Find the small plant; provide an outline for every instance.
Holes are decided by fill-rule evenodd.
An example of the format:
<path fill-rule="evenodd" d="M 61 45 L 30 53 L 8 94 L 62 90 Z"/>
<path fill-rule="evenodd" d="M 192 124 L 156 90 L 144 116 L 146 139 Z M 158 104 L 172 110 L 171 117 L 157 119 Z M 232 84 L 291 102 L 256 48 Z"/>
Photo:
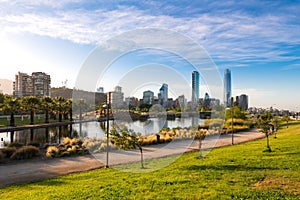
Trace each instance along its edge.
<path fill-rule="evenodd" d="M 59 155 L 59 149 L 55 146 L 49 146 L 47 149 L 46 153 L 46 157 L 53 158 Z"/>
<path fill-rule="evenodd" d="M 40 151 L 39 148 L 32 146 L 26 146 L 22 147 L 16 150 L 16 152 L 12 154 L 11 159 L 16 160 L 29 159 L 40 155 Z"/>

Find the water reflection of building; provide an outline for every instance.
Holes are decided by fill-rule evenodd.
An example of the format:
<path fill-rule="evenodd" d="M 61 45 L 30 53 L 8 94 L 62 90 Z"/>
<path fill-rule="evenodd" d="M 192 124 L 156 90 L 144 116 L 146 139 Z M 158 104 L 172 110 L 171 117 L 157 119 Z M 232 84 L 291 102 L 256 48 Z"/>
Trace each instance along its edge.
<path fill-rule="evenodd" d="M 199 125 L 199 121 L 200 121 L 199 117 L 192 117 L 191 121 L 192 119 L 192 121 L 191 125 L 195 127 Z"/>

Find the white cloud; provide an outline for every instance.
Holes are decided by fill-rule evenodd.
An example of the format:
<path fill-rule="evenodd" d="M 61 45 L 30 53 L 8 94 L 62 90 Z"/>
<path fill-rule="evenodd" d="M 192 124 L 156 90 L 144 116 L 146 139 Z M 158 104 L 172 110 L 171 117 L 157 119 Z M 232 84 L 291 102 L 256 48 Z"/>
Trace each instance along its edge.
<path fill-rule="evenodd" d="M 60 9 L 52 10 L 45 12 L 37 12 L 19 11 L 19 13 L 2 13 L 0 17 L 2 30 L 9 32 L 26 32 L 58 38 L 70 40 L 76 43 L 93 44 L 100 43 L 114 36 L 126 31 L 138 28 L 143 28 L 150 27 L 174 30 L 187 35 L 200 43 L 212 56 L 215 60 L 242 62 L 253 62 L 253 60 L 261 62 L 294 59 L 296 57 L 282 56 L 289 51 L 284 48 L 279 48 L 281 43 L 294 45 L 300 42 L 299 30 L 299 26 L 288 24 L 284 15 L 279 16 L 273 15 L 252 17 L 240 12 L 235 12 L 221 16 L 215 13 L 194 15 L 190 17 L 174 17 L 166 15 L 153 15 L 146 11 L 137 9 L 136 7 L 123 6 L 113 10 L 106 10 L 102 8 L 96 9 L 92 11 L 81 9 L 76 10 Z M 28 4 L 33 6 L 40 5 L 52 7 L 61 7 L 73 1 L 64 1 L 59 4 L 41 1 L 32 1 Z"/>

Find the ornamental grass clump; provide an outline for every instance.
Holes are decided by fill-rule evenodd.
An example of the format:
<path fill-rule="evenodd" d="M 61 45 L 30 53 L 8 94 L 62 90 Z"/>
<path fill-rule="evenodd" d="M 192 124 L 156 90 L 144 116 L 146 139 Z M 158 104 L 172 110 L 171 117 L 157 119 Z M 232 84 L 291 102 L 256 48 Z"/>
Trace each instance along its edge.
<path fill-rule="evenodd" d="M 38 148 L 34 146 L 25 146 L 23 147 L 22 147 L 16 150 L 15 153 L 12 154 L 11 159 L 16 160 L 28 159 L 33 158 L 39 156 L 40 156 L 40 152 L 39 148 Z"/>
<path fill-rule="evenodd" d="M 59 149 L 55 146 L 49 146 L 47 149 L 46 153 L 46 157 L 53 158 L 58 156 L 59 154 Z"/>
<path fill-rule="evenodd" d="M 0 153 L 1 152 L 2 152 L 5 158 L 9 158 L 16 152 L 16 148 L 14 147 L 6 147 L 8 148 L 1 149 Z"/>

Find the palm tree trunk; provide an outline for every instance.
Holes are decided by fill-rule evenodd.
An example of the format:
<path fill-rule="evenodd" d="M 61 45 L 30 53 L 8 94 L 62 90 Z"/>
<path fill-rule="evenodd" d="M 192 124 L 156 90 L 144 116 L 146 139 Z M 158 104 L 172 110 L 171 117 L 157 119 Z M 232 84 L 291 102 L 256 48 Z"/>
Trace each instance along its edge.
<path fill-rule="evenodd" d="M 70 121 L 73 121 L 73 116 L 72 118 L 73 113 L 72 115 L 72 109 L 70 109 L 69 113 L 70 117 Z"/>
<path fill-rule="evenodd" d="M 33 125 L 34 123 L 34 111 L 32 109 L 30 112 L 30 124 Z"/>
<path fill-rule="evenodd" d="M 45 123 L 49 123 L 49 112 L 47 108 L 45 111 Z"/>
<path fill-rule="evenodd" d="M 15 122 L 14 113 L 11 113 L 10 116 L 10 126 L 15 126 Z"/>
<path fill-rule="evenodd" d="M 59 113 L 59 122 L 62 122 L 62 115 L 63 114 Z"/>

